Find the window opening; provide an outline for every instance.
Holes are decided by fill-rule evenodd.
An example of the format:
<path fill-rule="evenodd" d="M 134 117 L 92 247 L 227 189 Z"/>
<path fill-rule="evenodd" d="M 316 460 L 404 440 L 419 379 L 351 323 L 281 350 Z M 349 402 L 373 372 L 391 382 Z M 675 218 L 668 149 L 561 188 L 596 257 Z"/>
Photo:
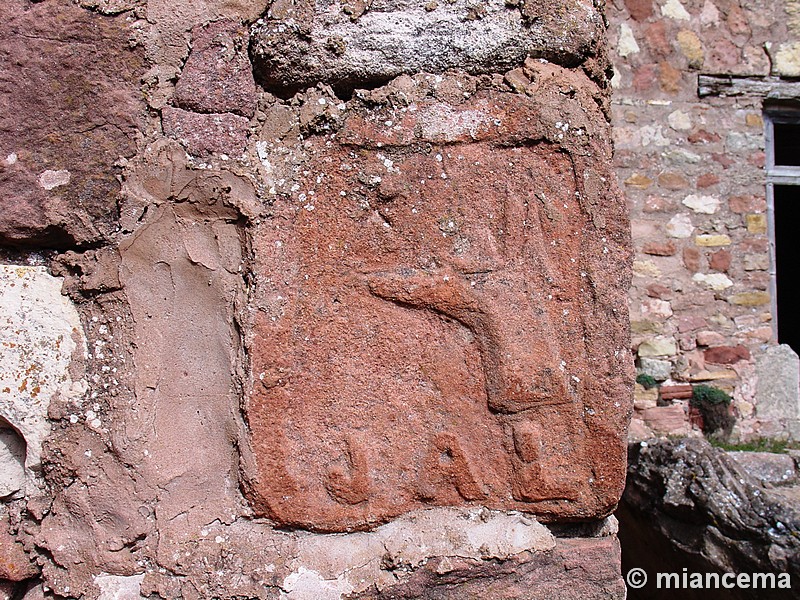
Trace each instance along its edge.
<path fill-rule="evenodd" d="M 796 231 L 795 225 L 800 222 L 800 108 L 781 106 L 765 109 L 767 171 L 767 199 L 768 229 L 770 244 L 770 291 L 772 299 L 773 331 L 779 343 L 790 345 L 794 351 L 800 354 L 800 292 Z"/>

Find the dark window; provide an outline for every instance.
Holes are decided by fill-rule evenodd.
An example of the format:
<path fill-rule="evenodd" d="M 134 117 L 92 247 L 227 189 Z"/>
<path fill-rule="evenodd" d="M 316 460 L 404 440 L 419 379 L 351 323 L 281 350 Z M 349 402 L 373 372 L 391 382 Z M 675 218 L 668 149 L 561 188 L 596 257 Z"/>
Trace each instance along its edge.
<path fill-rule="evenodd" d="M 800 186 L 788 185 L 774 185 L 775 258 L 777 297 L 778 329 L 778 342 L 790 345 L 794 351 L 800 353 L 800 270 L 796 226 L 800 219 Z"/>
<path fill-rule="evenodd" d="M 786 123 L 774 122 L 774 164 L 777 166 L 800 166 L 800 124 L 794 123 Z"/>

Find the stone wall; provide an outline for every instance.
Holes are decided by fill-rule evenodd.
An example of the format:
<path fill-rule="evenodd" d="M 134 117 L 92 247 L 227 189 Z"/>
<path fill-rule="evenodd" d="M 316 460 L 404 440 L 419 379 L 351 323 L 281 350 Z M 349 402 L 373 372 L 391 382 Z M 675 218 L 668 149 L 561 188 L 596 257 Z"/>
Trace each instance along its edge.
<path fill-rule="evenodd" d="M 726 0 L 620 0 L 609 5 L 610 34 L 615 74 L 613 112 L 617 172 L 631 208 L 635 258 L 631 299 L 632 334 L 639 372 L 650 374 L 666 385 L 704 383 L 733 394 L 738 436 L 798 436 L 797 369 L 789 348 L 775 349 L 770 272 L 771 261 L 766 194 L 764 105 L 772 99 L 792 97 L 791 82 L 781 78 L 797 76 L 800 29 L 797 3 Z M 660 430 L 676 425 L 661 408 L 655 409 L 657 394 L 637 388 L 639 414 Z M 724 82 L 720 92 L 698 90 L 701 76 Z M 777 355 L 789 355 L 781 363 L 774 360 Z"/>
<path fill-rule="evenodd" d="M 613 173 L 604 20 L 592 2 L 509 2 L 311 1 L 10 0 L 1 6 L 0 218 L 1 456 L 0 598 L 282 598 L 624 598 L 613 510 L 622 492 L 632 379 L 626 301 L 631 256 L 628 214 Z"/>

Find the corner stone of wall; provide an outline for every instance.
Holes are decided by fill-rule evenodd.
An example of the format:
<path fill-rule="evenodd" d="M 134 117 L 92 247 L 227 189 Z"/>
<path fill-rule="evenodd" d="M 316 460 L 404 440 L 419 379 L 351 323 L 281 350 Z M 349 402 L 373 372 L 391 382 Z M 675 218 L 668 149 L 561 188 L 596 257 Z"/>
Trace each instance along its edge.
<path fill-rule="evenodd" d="M 20 79 L 0 94 L 9 111 L 0 118 L 0 385 L 0 599 L 277 598 L 289 600 L 357 598 L 624 598 L 614 509 L 622 491 L 632 378 L 624 292 L 631 276 L 628 214 L 612 172 L 603 17 L 591 2 L 414 4 L 397 0 L 370 7 L 363 3 L 222 1 L 88 0 L 75 3 L 8 1 L 0 9 L 1 68 Z M 422 29 L 422 44 L 392 47 L 392 26 Z M 373 61 L 371 40 L 377 36 L 389 61 Z M 275 55 L 278 41 L 291 52 Z"/>

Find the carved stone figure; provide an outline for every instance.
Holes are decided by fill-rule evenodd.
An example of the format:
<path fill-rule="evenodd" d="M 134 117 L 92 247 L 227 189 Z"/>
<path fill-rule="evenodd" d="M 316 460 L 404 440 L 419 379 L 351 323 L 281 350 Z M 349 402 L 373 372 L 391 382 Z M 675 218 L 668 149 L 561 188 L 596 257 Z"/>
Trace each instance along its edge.
<path fill-rule="evenodd" d="M 455 108 L 428 98 L 399 109 L 387 107 L 352 113 L 337 134 L 310 136 L 304 147 L 308 161 L 293 193 L 279 198 L 255 237 L 258 316 L 251 351 L 254 385 L 248 408 L 255 467 L 249 490 L 257 511 L 286 525 L 325 530 L 365 528 L 424 505 L 477 504 L 534 511 L 544 518 L 600 516 L 612 508 L 624 467 L 622 390 L 626 384 L 626 340 L 618 338 L 623 298 L 626 264 L 619 245 L 626 236 L 619 198 L 607 184 L 605 168 L 586 108 L 577 106 L 570 126 L 547 122 L 536 101 L 517 94 L 479 93 Z"/>

